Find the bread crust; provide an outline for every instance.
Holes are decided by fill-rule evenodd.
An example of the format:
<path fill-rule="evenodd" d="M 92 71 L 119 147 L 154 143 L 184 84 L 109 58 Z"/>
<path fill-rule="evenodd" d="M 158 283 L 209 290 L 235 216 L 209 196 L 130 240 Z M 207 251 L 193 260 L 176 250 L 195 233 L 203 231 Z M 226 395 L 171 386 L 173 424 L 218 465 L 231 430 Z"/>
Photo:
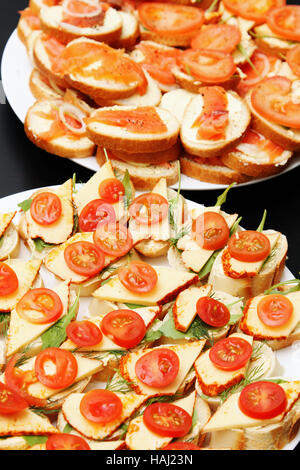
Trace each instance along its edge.
<path fill-rule="evenodd" d="M 40 59 L 37 53 L 36 52 L 36 48 L 34 48 L 33 51 L 33 57 L 35 64 L 40 71 L 42 73 L 50 79 L 54 81 L 58 86 L 65 89 L 68 87 L 68 83 L 62 75 L 55 73 L 50 69 L 46 67 L 42 61 Z"/>
<path fill-rule="evenodd" d="M 224 164 L 230 168 L 246 175 L 251 176 L 255 178 L 260 178 L 269 176 L 277 174 L 283 171 L 287 167 L 288 161 L 283 165 L 277 165 L 277 166 L 272 163 L 265 163 L 261 164 L 253 162 L 245 161 L 243 158 L 243 154 L 237 150 L 236 150 L 221 156 L 221 159 Z"/>
<path fill-rule="evenodd" d="M 174 47 L 189 47 L 192 39 L 198 34 L 198 30 L 186 33 L 182 33 L 177 35 L 172 34 L 168 35 L 160 35 L 159 33 L 151 31 L 146 29 L 140 24 L 140 35 L 142 40 L 147 40 L 152 41 L 169 46 Z"/>
<path fill-rule="evenodd" d="M 209 161 L 206 165 L 205 163 L 201 164 L 193 160 L 193 156 L 189 156 L 188 154 L 183 154 L 180 158 L 181 169 L 182 173 L 192 178 L 202 181 L 215 184 L 224 184 L 228 185 L 234 182 L 240 183 L 247 182 L 250 178 L 236 170 L 229 172 L 226 167 L 224 171 L 220 168 L 213 165 L 209 165 Z"/>
<path fill-rule="evenodd" d="M 212 83 L 202 82 L 194 77 L 185 73 L 181 71 L 179 67 L 175 67 L 171 70 L 174 76 L 177 84 L 182 88 L 192 93 L 196 93 L 196 94 L 200 92 L 201 87 L 206 86 L 212 86 Z M 232 90 L 237 86 L 240 81 L 240 77 L 234 77 L 217 85 L 222 87 L 226 90 Z"/>
<path fill-rule="evenodd" d="M 178 160 L 180 154 L 181 148 L 179 140 L 175 145 L 166 150 L 150 153 L 128 153 L 120 151 L 114 151 L 114 156 L 119 159 L 125 162 L 133 163 L 158 164 L 166 162 Z"/>

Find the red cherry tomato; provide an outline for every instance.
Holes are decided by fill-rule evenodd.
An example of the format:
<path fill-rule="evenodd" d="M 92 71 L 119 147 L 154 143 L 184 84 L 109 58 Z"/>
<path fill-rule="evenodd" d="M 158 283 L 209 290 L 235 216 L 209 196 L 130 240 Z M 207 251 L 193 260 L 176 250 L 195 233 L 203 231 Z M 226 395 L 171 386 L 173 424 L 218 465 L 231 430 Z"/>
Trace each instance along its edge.
<path fill-rule="evenodd" d="M 149 387 L 158 388 L 164 388 L 174 382 L 178 374 L 180 365 L 179 359 L 176 353 L 170 349 L 164 348 L 158 348 L 141 356 L 136 363 L 135 368 L 136 375 L 138 379 Z"/>
<path fill-rule="evenodd" d="M 263 233 L 255 231 L 243 231 L 235 234 L 229 239 L 228 246 L 229 251 L 231 256 L 236 259 L 240 261 L 247 262 L 255 262 L 264 260 L 270 253 L 271 249 L 270 242 L 268 238 Z"/>
<path fill-rule="evenodd" d="M 245 1 L 235 0 L 225 0 L 223 1 L 225 8 L 226 8 L 237 16 L 241 16 L 243 18 L 254 21 L 258 24 L 264 23 L 268 18 L 270 9 L 274 7 L 285 5 L 286 0 L 260 0 L 259 2 L 256 0 L 249 0 Z"/>
<path fill-rule="evenodd" d="M 133 242 L 131 235 L 129 231 L 126 227 L 118 224 L 106 224 L 104 225 L 98 225 L 96 230 L 93 235 L 94 239 L 94 243 L 98 246 L 103 253 L 112 257 L 121 257 L 127 254 L 132 248 Z"/>
<path fill-rule="evenodd" d="M 123 309 L 115 310 L 105 315 L 101 323 L 101 328 L 104 334 L 111 339 L 117 345 L 126 349 L 132 348 L 138 345 L 142 340 L 146 333 L 145 323 L 141 316 L 138 313 L 131 310 Z"/>
<path fill-rule="evenodd" d="M 0 415 L 8 415 L 12 414 L 17 413 L 25 409 L 29 406 L 25 399 L 11 390 L 4 384 L 0 382 Z"/>
<path fill-rule="evenodd" d="M 283 295 L 278 294 L 274 294 L 263 297 L 258 304 L 257 309 L 258 316 L 263 323 L 268 326 L 276 328 L 277 327 L 282 326 L 289 322 L 294 310 L 294 307 L 292 303 L 288 298 Z"/>
<path fill-rule="evenodd" d="M 79 241 L 71 244 L 67 246 L 64 252 L 64 258 L 69 268 L 74 272 L 83 276 L 91 277 L 99 273 L 103 269 L 105 261 L 105 257 L 104 255 L 97 245 L 86 241 Z"/>
<path fill-rule="evenodd" d="M 171 437 L 181 437 L 187 434 L 191 428 L 192 424 L 192 417 L 182 408 L 171 403 L 162 403 L 158 402 L 150 405 L 145 409 L 143 416 L 143 420 L 146 427 L 151 431 L 160 436 Z"/>
<path fill-rule="evenodd" d="M 86 347 L 93 346 L 100 343 L 103 338 L 101 331 L 95 323 L 88 321 L 72 321 L 67 327 L 66 332 L 69 339 L 78 346 L 82 347 Z"/>
<path fill-rule="evenodd" d="M 112 204 L 117 202 L 121 200 L 120 199 L 124 197 L 125 193 L 125 189 L 123 184 L 116 178 L 110 178 L 101 182 L 99 186 L 99 194 L 100 198 L 104 200 L 106 202 Z"/>
<path fill-rule="evenodd" d="M 18 278 L 16 274 L 12 268 L 4 262 L 0 262 L 0 296 L 7 296 L 11 294 L 17 290 L 19 286 L 19 283 Z"/>
<path fill-rule="evenodd" d="M 297 45 L 291 49 L 287 54 L 286 59 L 287 62 L 294 74 L 300 77 L 300 45 Z"/>
<path fill-rule="evenodd" d="M 191 45 L 192 49 L 211 49 L 223 52 L 224 53 L 232 53 L 241 40 L 241 32 L 237 26 L 224 23 L 225 24 L 212 24 L 207 26 L 202 29 L 198 35 L 192 40 Z"/>
<path fill-rule="evenodd" d="M 60 218 L 62 211 L 62 206 L 60 198 L 56 194 L 49 192 L 42 192 L 33 198 L 30 208 L 30 212 L 31 216 L 36 223 L 40 225 L 50 225 L 56 222 Z"/>
<path fill-rule="evenodd" d="M 249 342 L 242 338 L 234 337 L 229 337 L 221 340 L 216 343 L 209 351 L 209 358 L 217 368 L 224 370 L 230 371 L 234 371 L 239 369 L 246 365 L 250 358 L 252 354 L 252 347 Z"/>
<path fill-rule="evenodd" d="M 200 450 L 202 449 L 198 446 L 192 443 L 184 442 L 173 442 L 173 443 L 166 445 L 168 446 L 163 447 L 163 450 Z"/>
<path fill-rule="evenodd" d="M 230 313 L 227 307 L 222 303 L 217 300 L 210 297 L 200 297 L 197 303 L 197 312 L 200 318 L 207 324 L 211 326 L 219 328 L 225 326 L 229 322 L 230 318 Z"/>
<path fill-rule="evenodd" d="M 46 446 L 46 450 L 70 450 L 74 451 L 75 450 L 91 450 L 89 445 L 84 439 L 79 436 L 75 435 L 62 433 L 63 434 L 54 434 L 47 439 Z"/>
<path fill-rule="evenodd" d="M 217 50 L 209 49 L 188 49 L 180 56 L 179 60 L 182 70 L 196 78 L 207 84 L 217 84 L 225 82 L 230 79 L 236 70 L 236 66 L 231 55 Z"/>
<path fill-rule="evenodd" d="M 300 41 L 300 5 L 287 5 L 277 8 L 273 8 L 269 13 L 267 17 L 267 23 L 270 29 L 276 34 L 285 39 L 292 41 Z"/>
<path fill-rule="evenodd" d="M 193 226 L 193 230 L 196 241 L 203 249 L 210 250 L 218 250 L 224 247 L 228 241 L 230 233 L 228 225 L 226 221 L 222 215 L 214 212 L 204 212 L 194 221 Z"/>
<path fill-rule="evenodd" d="M 96 230 L 98 224 L 107 224 L 116 222 L 116 214 L 114 209 L 112 205 L 107 203 L 100 199 L 95 199 L 87 204 L 82 210 L 79 217 L 79 227 L 82 232 L 92 232 Z"/>
<path fill-rule="evenodd" d="M 43 385 L 52 389 L 64 389 L 72 385 L 75 381 L 78 371 L 78 365 L 76 359 L 72 353 L 68 351 L 52 347 L 44 350 L 37 355 L 35 362 L 35 372 L 38 379 Z M 55 368 L 55 373 L 47 372 L 45 365 L 48 363 L 52 363 Z"/>
<path fill-rule="evenodd" d="M 265 381 L 259 381 L 247 385 L 242 391 L 239 398 L 239 407 L 244 414 L 254 419 L 271 419 L 279 415 L 285 411 L 287 404 L 287 397 L 282 387 L 276 383 Z"/>
<path fill-rule="evenodd" d="M 38 289 L 33 289 L 27 292 L 18 303 L 16 307 L 16 310 L 19 316 L 30 323 L 39 324 L 45 324 L 54 322 L 59 319 L 63 311 L 63 305 L 59 296 L 52 290 L 45 288 L 36 288 Z"/>
<path fill-rule="evenodd" d="M 80 403 L 80 411 L 83 416 L 89 421 L 96 423 L 105 425 L 116 420 L 121 416 L 123 407 L 122 403 L 119 397 L 114 393 L 110 391 L 106 390 L 92 390 L 86 393 L 82 399 Z"/>
<path fill-rule="evenodd" d="M 134 218 L 138 224 L 147 225 L 151 225 L 158 224 L 168 216 L 168 201 L 162 196 L 158 194 L 152 193 L 147 193 L 139 196 L 134 199 L 129 208 L 129 213 L 130 217 Z"/>
<path fill-rule="evenodd" d="M 127 266 L 123 268 L 118 271 L 118 276 L 120 281 L 124 287 L 133 292 L 141 294 L 151 292 L 155 287 L 157 285 L 158 279 L 157 273 L 154 268 L 150 265 L 146 263 L 137 261 L 138 262 L 132 262 Z"/>

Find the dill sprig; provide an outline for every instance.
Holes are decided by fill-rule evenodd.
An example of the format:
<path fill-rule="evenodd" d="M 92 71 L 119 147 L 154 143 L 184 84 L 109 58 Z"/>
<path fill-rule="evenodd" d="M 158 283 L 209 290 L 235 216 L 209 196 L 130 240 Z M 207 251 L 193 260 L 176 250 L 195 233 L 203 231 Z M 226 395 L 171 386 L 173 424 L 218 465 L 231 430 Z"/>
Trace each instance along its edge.
<path fill-rule="evenodd" d="M 133 391 L 133 383 L 123 378 L 118 369 L 113 369 L 116 371 L 115 372 L 114 376 L 110 379 L 108 381 L 106 385 L 105 389 L 116 393 L 120 393 L 125 394 Z"/>
<path fill-rule="evenodd" d="M 32 411 L 36 414 L 42 417 L 53 414 L 59 413 L 60 409 L 49 409 L 41 408 L 33 406 L 29 408 Z"/>
<path fill-rule="evenodd" d="M 240 392 L 243 388 L 252 383 L 257 381 L 263 374 L 263 370 L 264 364 L 262 364 L 247 372 L 243 380 L 229 388 L 229 389 L 223 391 L 219 396 L 219 397 L 223 403 L 230 395 L 231 395 L 235 393 Z"/>
<path fill-rule="evenodd" d="M 10 321 L 10 315 L 6 313 L 0 313 L 0 330 L 2 334 L 6 337 L 8 332 Z"/>
<path fill-rule="evenodd" d="M 277 284 L 273 286 L 269 289 L 265 291 L 264 290 L 264 295 L 275 294 L 287 295 L 288 294 L 292 292 L 299 291 L 300 289 L 300 279 L 293 279 L 291 280 L 282 282 Z M 277 289 L 285 285 L 289 285 L 291 284 L 296 284 L 296 285 L 285 291 L 281 291 Z"/>

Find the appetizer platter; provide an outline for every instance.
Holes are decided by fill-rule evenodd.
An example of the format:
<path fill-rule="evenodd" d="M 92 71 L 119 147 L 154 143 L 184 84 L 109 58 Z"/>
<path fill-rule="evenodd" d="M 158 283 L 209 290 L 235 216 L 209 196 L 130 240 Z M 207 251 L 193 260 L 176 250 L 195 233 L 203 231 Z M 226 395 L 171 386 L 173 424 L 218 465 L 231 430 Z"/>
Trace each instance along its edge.
<path fill-rule="evenodd" d="M 0 200 L 0 354 L 0 450 L 159 450 L 194 450 L 293 449 L 299 441 L 300 397 L 299 347 L 300 331 L 300 284 L 285 266 L 288 244 L 286 237 L 274 227 L 269 229 L 266 211 L 250 231 L 240 227 L 242 215 L 226 213 L 226 197 L 233 197 L 228 188 L 208 208 L 184 199 L 180 192 L 168 188 L 166 178 L 161 178 L 151 192 L 136 192 L 128 172 L 116 176 L 109 157 L 87 183 L 76 184 L 76 175 L 54 187 L 26 191 Z"/>
<path fill-rule="evenodd" d="M 232 183 L 251 184 L 297 167 L 300 161 L 299 115 L 300 61 L 300 5 L 286 5 L 285 0 L 244 1 L 218 0 L 159 2 L 79 0 L 30 0 L 29 5 L 21 14 L 17 29 L 10 38 L 3 56 L 2 76 L 5 93 L 15 112 L 24 124 L 26 135 L 34 144 L 50 153 L 71 159 L 95 171 L 103 164 L 108 153 L 114 168 L 123 175 L 127 168 L 137 190 L 151 190 L 162 177 L 167 179 L 168 186 L 176 186 L 178 182 L 177 161 L 181 164 L 182 189 L 215 189 Z"/>

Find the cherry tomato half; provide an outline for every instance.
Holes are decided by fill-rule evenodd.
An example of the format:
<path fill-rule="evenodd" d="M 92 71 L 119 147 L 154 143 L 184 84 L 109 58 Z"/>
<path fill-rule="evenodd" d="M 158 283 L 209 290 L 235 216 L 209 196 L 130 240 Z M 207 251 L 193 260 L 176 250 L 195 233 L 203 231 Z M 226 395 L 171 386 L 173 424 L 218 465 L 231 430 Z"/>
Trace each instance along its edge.
<path fill-rule="evenodd" d="M 96 230 L 98 224 L 104 224 L 115 223 L 116 219 L 116 214 L 113 206 L 105 202 L 101 199 L 96 199 L 89 202 L 82 210 L 79 217 L 79 227 L 82 232 L 92 232 Z"/>
<path fill-rule="evenodd" d="M 78 371 L 78 365 L 75 357 L 71 352 L 58 348 L 51 347 L 44 350 L 37 355 L 35 362 L 35 373 L 39 381 L 44 385 L 52 389 L 64 389 L 72 385 L 75 381 Z M 48 370 L 45 366 L 50 364 L 55 368 L 55 372 L 53 374 L 53 370 Z"/>
<path fill-rule="evenodd" d="M 90 242 L 84 241 L 79 241 L 71 244 L 67 246 L 64 252 L 64 258 L 69 268 L 74 272 L 83 276 L 91 277 L 97 274 L 103 269 L 105 261 L 105 257 L 101 250 L 100 250 L 98 246 Z"/>
<path fill-rule="evenodd" d="M 0 262 L 0 296 L 7 296 L 13 293 L 18 289 L 19 285 L 18 277 L 14 271 L 10 266 L 3 262 Z"/>
<path fill-rule="evenodd" d="M 56 222 L 60 218 L 62 211 L 62 206 L 60 198 L 56 194 L 49 192 L 42 192 L 34 197 L 31 204 L 30 208 L 30 212 L 31 216 L 36 223 L 40 225 L 50 225 Z"/>
<path fill-rule="evenodd" d="M 54 434 L 47 439 L 46 446 L 46 450 L 70 450 L 74 451 L 75 450 L 91 450 L 89 445 L 84 439 L 79 436 L 70 434 L 60 433 L 62 434 Z"/>
<path fill-rule="evenodd" d="M 108 223 L 110 224 L 101 225 L 103 224 L 98 225 L 96 230 L 93 235 L 94 239 L 94 243 L 98 246 L 103 253 L 112 257 L 121 257 L 127 254 L 132 248 L 133 242 L 131 235 L 129 231 L 126 227 L 118 224 L 114 224 Z"/>
<path fill-rule="evenodd" d="M 263 260 L 270 254 L 271 248 L 269 239 L 263 233 L 254 231 L 243 231 L 235 234 L 229 239 L 228 246 L 229 251 L 231 256 L 236 259 L 240 261 L 249 262 L 255 262 Z"/>
<path fill-rule="evenodd" d="M 159 388 L 163 388 L 173 383 L 177 376 L 179 371 L 180 363 L 179 359 L 176 353 L 170 349 L 166 348 L 158 348 L 141 356 L 136 363 L 135 368 L 136 375 L 138 379 L 149 387 Z"/>
<path fill-rule="evenodd" d="M 145 409 L 143 416 L 143 420 L 146 427 L 151 431 L 160 436 L 171 437 L 181 437 L 187 434 L 191 428 L 192 424 L 192 417 L 182 408 L 171 403 L 162 403 L 158 402 L 150 405 Z"/>
<path fill-rule="evenodd" d="M 63 305 L 59 296 L 52 290 L 45 288 L 36 288 L 27 292 L 18 303 L 16 307 L 16 310 L 19 316 L 30 323 L 39 324 L 45 324 L 53 322 L 59 319 L 63 311 Z"/>
<path fill-rule="evenodd" d="M 158 276 L 156 270 L 152 266 L 148 264 L 143 262 L 138 261 L 136 262 L 132 262 L 127 266 L 123 268 L 118 271 L 118 276 L 120 281 L 125 288 L 133 292 L 142 294 L 150 292 L 154 289 L 157 284 L 158 280 Z"/>
<path fill-rule="evenodd" d="M 102 341 L 103 337 L 102 333 L 98 326 L 94 323 L 89 321 L 72 321 L 67 327 L 66 332 L 69 339 L 78 346 L 82 347 L 86 347 L 93 346 L 100 343 Z"/>
<path fill-rule="evenodd" d="M 230 318 L 230 313 L 228 309 L 224 304 L 217 300 L 210 297 L 200 297 L 197 303 L 197 312 L 200 318 L 207 324 L 211 326 L 219 328 L 225 326 L 229 322 Z"/>
<path fill-rule="evenodd" d="M 193 223 L 193 230 L 194 236 L 198 245 L 207 250 L 218 250 L 224 247 L 228 241 L 230 232 L 228 225 L 226 221 L 222 215 L 215 212 L 211 212 L 207 211 L 200 215 Z"/>
<path fill-rule="evenodd" d="M 209 358 L 217 368 L 224 370 L 230 371 L 234 371 L 239 369 L 246 365 L 250 358 L 252 354 L 252 347 L 249 342 L 242 338 L 234 337 L 229 337 L 221 340 L 216 343 L 209 351 Z"/>
<path fill-rule="evenodd" d="M 254 419 L 272 419 L 285 411 L 287 404 L 287 397 L 282 387 L 276 383 L 265 381 L 259 381 L 247 385 L 242 391 L 239 398 L 239 407 L 244 414 Z"/>
<path fill-rule="evenodd" d="M 258 304 L 257 309 L 258 316 L 263 323 L 268 326 L 276 328 L 277 327 L 282 326 L 289 322 L 294 310 L 294 307 L 292 303 L 288 298 L 283 295 L 278 294 L 274 294 L 263 297 Z"/>
<path fill-rule="evenodd" d="M 119 397 L 114 393 L 110 391 L 106 390 L 92 390 L 86 393 L 82 399 L 80 403 L 80 411 L 83 416 L 89 421 L 100 424 L 106 424 L 114 421 L 120 417 L 122 413 L 123 405 Z"/>
<path fill-rule="evenodd" d="M 117 202 L 121 200 L 120 199 L 124 197 L 125 193 L 125 189 L 123 184 L 116 178 L 110 178 L 101 182 L 99 186 L 99 194 L 100 198 L 104 200 L 106 202 L 112 204 Z"/>
<path fill-rule="evenodd" d="M 158 224 L 168 216 L 168 201 L 162 196 L 158 194 L 152 193 L 147 193 L 139 196 L 134 199 L 129 208 L 129 213 L 130 217 L 134 218 L 138 224 L 147 225 L 151 225 Z"/>
<path fill-rule="evenodd" d="M 135 347 L 142 341 L 146 333 L 145 323 L 141 316 L 138 313 L 131 310 L 123 309 L 115 310 L 105 315 L 101 323 L 101 328 L 104 334 L 111 339 L 116 344 L 121 347 L 128 349 Z"/>
<path fill-rule="evenodd" d="M 16 393 L 4 384 L 0 382 L 0 415 L 8 415 L 12 414 L 17 413 L 25 409 L 29 406 L 25 399 Z"/>

